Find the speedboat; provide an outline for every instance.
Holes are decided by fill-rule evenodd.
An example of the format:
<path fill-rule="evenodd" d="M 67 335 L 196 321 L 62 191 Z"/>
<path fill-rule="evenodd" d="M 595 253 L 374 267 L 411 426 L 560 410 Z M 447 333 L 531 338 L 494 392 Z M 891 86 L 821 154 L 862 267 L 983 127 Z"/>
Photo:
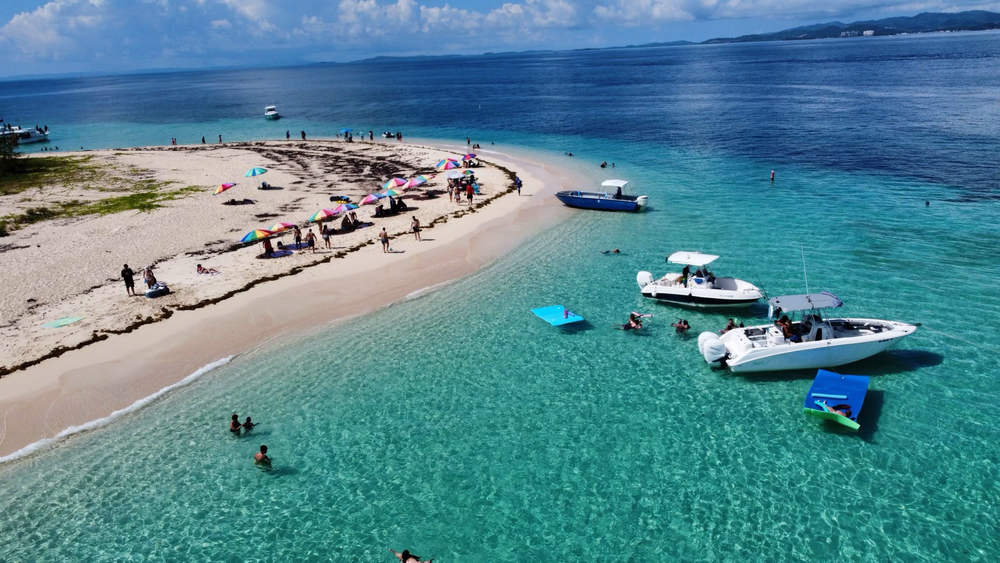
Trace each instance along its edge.
<path fill-rule="evenodd" d="M 807 294 L 780 296 L 769 299 L 771 317 L 789 321 L 783 326 L 778 323 L 733 329 L 721 335 L 711 332 L 702 333 L 699 337 L 699 349 L 707 363 L 714 367 L 727 368 L 734 372 L 752 372 L 828 368 L 856 362 L 884 351 L 915 331 L 917 326 L 902 322 L 863 318 L 823 317 L 823 311 L 843 306 L 843 302 L 832 293 L 822 292 L 817 294 Z M 792 315 L 792 319 L 781 315 L 786 313 Z"/>
<path fill-rule="evenodd" d="M 265 119 L 274 120 L 280 119 L 281 116 L 274 105 L 266 106 L 264 115 Z"/>
<path fill-rule="evenodd" d="M 38 127 L 24 129 L 18 126 L 5 126 L 0 129 L 0 137 L 7 138 L 13 137 L 17 138 L 19 144 L 24 144 L 45 141 L 49 139 L 49 132 L 48 128 L 42 129 Z"/>
<path fill-rule="evenodd" d="M 568 191 L 557 192 L 555 196 L 567 206 L 576 208 L 612 211 L 628 211 L 633 212 L 638 211 L 645 207 L 648 197 L 644 195 L 626 195 L 621 192 L 628 185 L 628 181 L 622 180 L 607 180 L 602 183 L 602 187 L 616 189 L 615 193 L 603 192 Z"/>
<path fill-rule="evenodd" d="M 636 279 L 643 296 L 677 305 L 695 307 L 719 307 L 748 306 L 763 297 L 761 290 L 749 282 L 729 277 L 716 277 L 708 270 L 707 265 L 717 260 L 720 256 L 684 251 L 672 253 L 667 259 L 668 263 L 685 265 L 681 273 L 668 273 L 656 281 L 649 271 L 639 271 Z M 698 268 L 694 273 L 689 272 L 692 267 Z"/>

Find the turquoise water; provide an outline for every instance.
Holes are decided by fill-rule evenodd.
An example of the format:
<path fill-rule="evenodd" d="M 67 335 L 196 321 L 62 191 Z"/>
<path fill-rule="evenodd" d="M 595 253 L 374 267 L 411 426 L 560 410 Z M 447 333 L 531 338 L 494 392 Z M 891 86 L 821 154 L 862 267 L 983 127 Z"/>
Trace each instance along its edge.
<path fill-rule="evenodd" d="M 994 561 L 1000 558 L 1000 432 L 996 425 L 998 341 L 981 333 L 1000 319 L 996 257 L 1000 252 L 1000 200 L 988 178 L 998 167 L 977 157 L 998 135 L 965 129 L 951 182 L 898 162 L 932 161 L 945 140 L 928 132 L 927 145 L 881 148 L 861 118 L 853 118 L 858 147 L 837 138 L 809 137 L 818 154 L 862 154 L 835 166 L 818 157 L 782 155 L 779 166 L 741 141 L 672 143 L 571 133 L 559 136 L 508 130 L 505 137 L 592 171 L 594 181 L 621 175 L 650 197 L 652 209 L 640 215 L 577 213 L 480 272 L 445 288 L 376 312 L 360 320 L 254 350 L 106 428 L 73 437 L 44 452 L 0 467 L 0 561 L 393 561 L 389 546 L 447 562 L 591 560 L 652 561 Z M 804 291 L 803 254 L 811 290 L 829 289 L 845 300 L 844 314 L 923 323 L 921 330 L 894 349 L 841 371 L 873 376 L 859 435 L 840 432 L 801 415 L 812 372 L 736 376 L 709 370 L 697 352 L 696 333 L 723 327 L 724 315 L 679 310 L 642 301 L 634 281 L 638 269 L 664 272 L 664 255 L 680 248 L 722 254 L 717 269 L 760 284 L 771 294 Z M 531 307 L 564 303 L 591 321 L 582 331 L 559 331 L 533 317 Z M 637 335 L 612 329 L 633 309 L 655 313 L 649 330 Z M 225 430 L 232 411 L 263 422 L 251 437 L 235 439 Z M 962 114 L 946 91 L 914 104 Z M 253 467 L 251 455 L 265 442 L 276 463 L 269 473 Z M 679 315 L 689 319 L 695 335 L 680 339 L 668 325 Z M 760 142 L 794 145 L 796 133 L 774 133 L 782 139 Z M 763 319 L 767 308 L 755 307 L 741 318 Z M 617 162 L 615 171 L 595 167 L 605 159 Z M 429 137 L 442 129 L 413 128 Z M 623 255 L 599 254 L 617 246 Z"/>

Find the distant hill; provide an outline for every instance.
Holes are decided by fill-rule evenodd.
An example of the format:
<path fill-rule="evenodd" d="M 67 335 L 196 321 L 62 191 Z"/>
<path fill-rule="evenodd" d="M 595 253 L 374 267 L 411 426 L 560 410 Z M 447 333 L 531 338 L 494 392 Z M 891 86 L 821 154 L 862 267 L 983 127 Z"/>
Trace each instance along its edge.
<path fill-rule="evenodd" d="M 1000 29 L 1000 13 L 979 10 L 954 13 L 923 13 L 910 17 L 895 17 L 869 21 L 862 21 L 846 24 L 839 22 L 833 22 L 797 27 L 773 33 L 739 36 L 735 38 L 719 38 L 707 40 L 704 44 L 796 40 L 838 38 L 845 32 L 856 32 L 860 36 L 866 31 L 872 31 L 874 36 L 894 35 L 906 33 L 923 33 L 949 31 L 968 31 Z"/>

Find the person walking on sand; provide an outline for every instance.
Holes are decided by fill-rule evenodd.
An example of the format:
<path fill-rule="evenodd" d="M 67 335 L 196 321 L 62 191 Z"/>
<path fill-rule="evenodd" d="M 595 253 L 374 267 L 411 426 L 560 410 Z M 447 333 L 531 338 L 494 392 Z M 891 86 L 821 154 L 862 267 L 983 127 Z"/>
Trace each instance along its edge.
<path fill-rule="evenodd" d="M 134 271 L 130 269 L 128 265 L 124 263 L 123 269 L 121 272 L 121 276 L 124 281 L 127 291 L 127 295 L 135 296 L 134 287 Z"/>
<path fill-rule="evenodd" d="M 421 241 L 420 232 L 420 223 L 418 219 L 414 216 L 412 216 L 411 229 L 414 234 L 415 240 L 419 242 Z"/>
<path fill-rule="evenodd" d="M 522 183 L 521 179 L 517 176 L 515 176 L 515 185 L 519 196 L 521 195 L 521 191 Z"/>
<path fill-rule="evenodd" d="M 204 136 L 203 136 L 201 140 L 202 144 L 204 145 L 206 144 L 206 140 Z"/>
<path fill-rule="evenodd" d="M 307 245 L 314 255 L 316 251 L 316 237 L 312 229 L 309 229 L 306 237 Z"/>
<path fill-rule="evenodd" d="M 473 185 L 470 182 L 466 187 L 466 192 L 468 203 L 471 208 L 472 204 L 472 203 L 474 191 Z"/>
<path fill-rule="evenodd" d="M 383 253 L 389 253 L 389 236 L 384 226 L 379 234 L 379 238 L 383 249 Z"/>
<path fill-rule="evenodd" d="M 301 231 L 297 225 L 294 229 L 294 238 L 296 246 L 296 250 L 301 250 L 301 246 L 302 236 Z"/>

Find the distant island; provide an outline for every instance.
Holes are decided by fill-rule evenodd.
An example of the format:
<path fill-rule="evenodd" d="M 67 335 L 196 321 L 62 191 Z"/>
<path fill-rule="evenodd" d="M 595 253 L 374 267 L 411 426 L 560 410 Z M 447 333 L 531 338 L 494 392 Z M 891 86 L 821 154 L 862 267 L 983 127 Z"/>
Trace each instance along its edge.
<path fill-rule="evenodd" d="M 1000 29 L 1000 13 L 979 10 L 954 13 L 923 13 L 910 17 L 895 17 L 869 21 L 860 21 L 847 24 L 839 22 L 831 22 L 798 27 L 772 33 L 748 35 L 732 38 L 721 38 L 709 39 L 701 44 L 709 44 L 818 39 L 863 36 L 881 36 L 918 33 L 973 31 Z"/>

